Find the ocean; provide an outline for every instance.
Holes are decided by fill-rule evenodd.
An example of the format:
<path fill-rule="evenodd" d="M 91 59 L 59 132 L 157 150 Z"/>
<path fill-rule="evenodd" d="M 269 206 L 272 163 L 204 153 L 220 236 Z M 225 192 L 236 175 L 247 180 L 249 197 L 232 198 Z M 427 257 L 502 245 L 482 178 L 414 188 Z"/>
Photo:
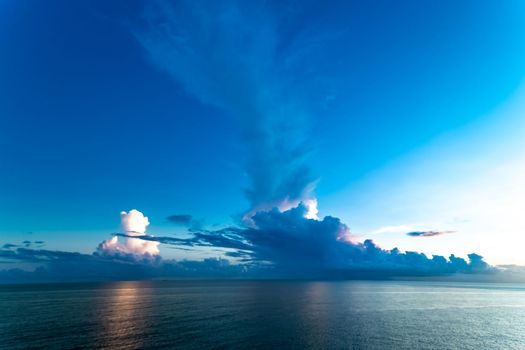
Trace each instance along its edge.
<path fill-rule="evenodd" d="M 447 282 L 311 281 L 170 281 L 58 284 L 0 286 L 0 349 L 7 349 L 284 349 L 525 349 L 525 285 Z"/>

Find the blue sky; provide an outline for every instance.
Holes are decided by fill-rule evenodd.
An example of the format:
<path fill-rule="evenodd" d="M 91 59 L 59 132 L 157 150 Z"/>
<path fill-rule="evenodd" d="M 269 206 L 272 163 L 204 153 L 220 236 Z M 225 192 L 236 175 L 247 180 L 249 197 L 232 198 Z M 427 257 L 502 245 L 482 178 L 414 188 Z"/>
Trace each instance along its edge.
<path fill-rule="evenodd" d="M 525 74 L 525 5 L 520 1 L 485 1 L 255 2 L 245 3 L 106 1 L 85 2 L 51 1 L 3 1 L 0 5 L 0 243 L 42 240 L 48 250 L 90 253 L 113 232 L 119 232 L 119 212 L 137 209 L 149 217 L 148 232 L 156 236 L 185 235 L 185 228 L 166 219 L 173 214 L 189 214 L 209 230 L 239 223 L 244 214 L 281 205 L 283 211 L 300 200 L 317 199 L 320 219 L 328 214 L 340 218 L 359 240 L 372 239 L 383 247 L 442 255 L 480 253 L 492 264 L 525 264 L 520 250 L 524 183 L 518 176 L 523 168 L 523 78 Z M 455 231 L 434 237 L 408 237 L 405 231 Z M 175 259 L 191 255 L 161 246 L 161 256 Z"/>

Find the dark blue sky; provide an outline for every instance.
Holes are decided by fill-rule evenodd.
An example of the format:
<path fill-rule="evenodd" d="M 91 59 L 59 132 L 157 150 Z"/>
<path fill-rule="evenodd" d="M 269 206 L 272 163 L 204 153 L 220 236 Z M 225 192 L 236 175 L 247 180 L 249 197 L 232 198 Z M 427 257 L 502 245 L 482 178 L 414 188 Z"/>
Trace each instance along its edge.
<path fill-rule="evenodd" d="M 272 195 L 249 195 L 256 177 L 275 176 L 287 168 L 285 156 L 273 170 L 263 169 L 276 158 L 251 157 L 251 151 L 265 153 L 265 147 L 247 140 L 274 132 L 279 135 L 272 152 L 284 147 L 283 155 L 301 149 L 300 162 L 317 182 L 315 193 L 323 216 L 335 211 L 346 219 L 344 205 L 329 199 L 367 179 L 370 175 L 446 133 L 475 123 L 510 99 L 519 88 L 525 74 L 525 5 L 520 1 L 332 1 L 275 1 L 243 3 L 230 12 L 230 4 L 195 3 L 190 5 L 123 1 L 3 1 L 0 6 L 0 243 L 39 239 L 46 242 L 48 248 L 91 253 L 99 241 L 118 229 L 118 212 L 136 208 L 149 216 L 154 234 L 175 231 L 166 216 L 187 213 L 209 225 L 237 222 L 241 215 L 263 203 L 255 197 L 271 201 L 305 188 L 295 174 L 262 185 L 272 187 Z M 269 130 L 256 114 L 272 113 Z M 254 106 L 244 106 L 257 90 Z M 178 52 L 177 43 L 191 54 Z"/>

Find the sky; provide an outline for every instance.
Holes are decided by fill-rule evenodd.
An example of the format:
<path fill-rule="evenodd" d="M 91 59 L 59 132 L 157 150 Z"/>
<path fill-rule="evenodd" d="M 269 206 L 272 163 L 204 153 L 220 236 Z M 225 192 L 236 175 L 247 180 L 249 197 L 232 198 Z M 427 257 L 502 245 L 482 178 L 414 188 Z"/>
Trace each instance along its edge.
<path fill-rule="evenodd" d="M 17 274 L 29 279 L 40 274 L 59 279 L 81 278 L 62 267 L 73 261 L 84 266 L 86 279 L 107 263 L 118 267 L 106 277 L 112 279 L 173 275 L 238 276 L 247 275 L 339 276 L 409 274 L 478 273 L 503 265 L 525 265 L 524 245 L 525 135 L 525 5 L 520 1 L 370 1 L 366 2 L 314 1 L 75 1 L 4 1 L 0 2 L 0 242 L 0 267 L 6 280 Z"/>

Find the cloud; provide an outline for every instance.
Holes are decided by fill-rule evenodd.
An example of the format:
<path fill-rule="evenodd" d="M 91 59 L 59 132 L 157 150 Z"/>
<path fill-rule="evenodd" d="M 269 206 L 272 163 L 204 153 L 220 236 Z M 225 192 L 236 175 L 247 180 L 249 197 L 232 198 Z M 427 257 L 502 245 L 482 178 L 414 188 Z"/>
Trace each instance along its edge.
<path fill-rule="evenodd" d="M 402 252 L 398 249 L 386 250 L 382 249 L 371 240 L 357 242 L 345 224 L 335 217 L 327 216 L 320 220 L 305 218 L 308 210 L 305 205 L 301 204 L 296 207 L 282 212 L 277 208 L 256 213 L 253 217 L 253 226 L 232 226 L 217 230 L 192 232 L 193 236 L 189 238 L 139 236 L 139 239 L 151 240 L 177 246 L 194 247 L 209 247 L 231 249 L 226 255 L 251 266 L 268 267 L 279 273 L 293 277 L 354 277 L 358 274 L 369 274 L 369 277 L 378 276 L 436 276 L 457 273 L 484 273 L 494 271 L 478 254 L 469 254 L 469 261 L 452 255 L 448 258 L 436 255 L 430 258 L 419 252 Z"/>
<path fill-rule="evenodd" d="M 1 264 L 17 262 L 18 263 L 32 264 L 36 267 L 32 270 L 26 270 L 18 268 L 12 268 L 0 270 L 0 283 L 26 283 L 64 281 L 97 281 L 120 280 L 131 280 L 161 278 L 188 278 L 247 277 L 254 276 L 243 266 L 230 264 L 227 260 L 219 258 L 213 258 L 196 261 L 179 260 L 149 259 L 138 260 L 132 255 L 127 254 L 114 255 L 86 254 L 70 252 L 35 249 L 20 248 L 16 249 L 0 249 Z"/>
<path fill-rule="evenodd" d="M 187 226 L 191 223 L 193 219 L 192 215 L 186 214 L 173 214 L 175 215 L 171 215 L 166 218 L 169 222 L 176 224 L 184 225 Z"/>
<path fill-rule="evenodd" d="M 197 219 L 192 216 L 193 215 L 185 214 L 173 214 L 175 215 L 171 215 L 166 218 L 168 222 L 178 225 L 185 226 L 189 228 L 189 230 L 201 230 L 205 223 L 205 219 Z"/>
<path fill-rule="evenodd" d="M 31 247 L 39 247 L 39 248 L 45 245 L 45 242 L 40 240 L 31 241 L 27 240 L 24 240 L 22 243 L 26 248 Z"/>
<path fill-rule="evenodd" d="M 46 242 L 39 240 L 32 241 L 28 240 L 25 240 L 20 243 L 21 244 L 7 243 L 2 246 L 3 249 L 9 249 L 22 246 L 28 248 L 33 247 L 40 248 L 44 246 Z"/>
<path fill-rule="evenodd" d="M 136 209 L 120 213 L 122 233 L 116 233 L 114 237 L 101 243 L 93 254 L 89 254 L 41 249 L 33 249 L 25 245 L 43 244 L 42 241 L 25 241 L 20 245 L 5 243 L 0 250 L 0 264 L 16 264 L 33 267 L 33 270 L 14 268 L 0 270 L 0 283 L 13 283 L 59 281 L 79 281 L 140 279 L 163 278 L 234 278 L 255 276 L 255 272 L 250 270 L 243 264 L 231 264 L 229 260 L 222 257 L 191 261 L 185 260 L 162 259 L 159 254 L 158 245 L 166 240 L 162 238 L 157 240 L 145 232 L 149 224 L 149 219 Z M 170 243 L 177 242 L 177 238 L 171 238 Z M 183 240 L 178 240 L 180 244 L 185 244 Z M 123 239 L 122 243 L 119 238 Z"/>
<path fill-rule="evenodd" d="M 0 270 L 0 277 L 5 282 L 76 280 L 105 280 L 200 277 L 221 278 L 361 278 L 369 279 L 408 276 L 449 276 L 455 274 L 490 274 L 498 271 L 486 263 L 480 255 L 470 253 L 468 260 L 452 255 L 448 259 L 442 256 L 428 256 L 415 252 L 402 252 L 397 249 L 383 250 L 371 240 L 356 241 L 349 228 L 336 217 L 326 216 L 321 219 L 308 219 L 308 206 L 302 204 L 284 211 L 277 208 L 259 212 L 253 215 L 251 224 L 242 223 L 238 226 L 229 226 L 216 230 L 202 230 L 188 231 L 185 238 L 171 236 L 157 237 L 145 233 L 150 220 L 137 210 L 121 213 L 121 226 L 124 232 L 115 234 L 113 238 L 102 243 L 93 254 L 27 248 L 19 245 L 5 244 L 0 251 L 0 260 L 3 264 L 16 262 L 36 266 L 32 272 L 16 269 Z M 158 256 L 158 247 L 161 243 L 191 251 L 205 248 L 218 251 L 221 257 L 217 259 L 191 260 L 167 260 Z"/>
<path fill-rule="evenodd" d="M 144 21 L 132 31 L 155 65 L 168 73 L 191 95 L 203 103 L 220 108 L 239 123 L 245 152 L 244 167 L 250 183 L 245 192 L 251 207 L 245 219 L 259 211 L 278 207 L 285 210 L 295 206 L 301 201 L 306 202 L 313 199 L 315 178 L 305 160 L 312 149 L 312 144 L 306 137 L 306 128 L 309 112 L 300 93 L 302 85 L 293 73 L 295 65 L 287 65 L 292 60 L 297 64 L 300 57 L 295 51 L 286 49 L 294 46 L 293 38 L 288 38 L 287 47 L 279 39 L 279 27 L 276 20 L 264 5 L 238 1 L 219 2 L 181 1 L 170 3 L 163 1 L 149 2 L 144 15 Z"/>
<path fill-rule="evenodd" d="M 455 233 L 457 231 L 447 230 L 419 230 L 411 225 L 397 225 L 393 226 L 388 226 L 382 227 L 372 232 L 375 234 L 391 233 L 396 234 L 405 234 L 412 237 L 429 237 L 438 236 L 451 233 Z"/>
<path fill-rule="evenodd" d="M 3 245 L 2 248 L 5 249 L 9 249 L 13 248 L 18 247 L 18 245 L 10 243 L 7 243 Z"/>
<path fill-rule="evenodd" d="M 125 234 L 125 238 L 124 243 L 119 242 L 117 235 L 113 237 L 100 243 L 97 249 L 97 253 L 101 255 L 131 255 L 138 259 L 149 259 L 154 258 L 159 255 L 158 242 L 135 238 L 135 236 L 144 236 L 149 222 L 148 218 L 143 215 L 140 211 L 133 209 L 128 212 L 122 211 L 120 215 L 121 219 L 121 227 Z"/>
<path fill-rule="evenodd" d="M 438 236 L 446 234 L 454 233 L 457 231 L 413 231 L 411 232 L 407 232 L 406 235 L 413 237 L 431 237 Z"/>
<path fill-rule="evenodd" d="M 87 259 L 91 259 L 91 255 L 74 252 L 56 251 L 41 249 L 20 248 L 22 247 L 14 249 L 4 249 L 0 250 L 0 257 L 6 259 L 22 262 L 43 263 L 63 260 L 67 260 L 71 262 L 76 261 L 83 261 Z"/>

